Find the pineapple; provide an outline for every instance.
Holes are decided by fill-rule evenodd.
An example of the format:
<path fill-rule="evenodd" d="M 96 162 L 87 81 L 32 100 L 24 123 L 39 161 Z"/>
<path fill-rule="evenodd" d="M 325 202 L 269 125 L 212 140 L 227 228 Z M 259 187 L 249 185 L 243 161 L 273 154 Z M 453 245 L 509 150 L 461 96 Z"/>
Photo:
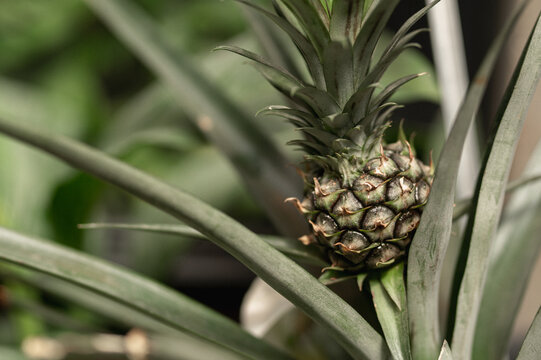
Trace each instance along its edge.
<path fill-rule="evenodd" d="M 268 11 L 251 2 L 241 0 L 246 4 L 265 15 L 289 35 L 304 59 L 309 76 L 307 80 L 249 51 L 233 47 L 221 47 L 252 59 L 256 67 L 271 84 L 290 99 L 292 106 L 271 106 L 261 112 L 286 118 L 303 134 L 303 138 L 290 142 L 305 151 L 302 174 L 305 180 L 304 199 L 288 199 L 304 214 L 313 232 L 299 239 L 306 244 L 319 244 L 328 255 L 331 265 L 330 269 L 358 272 L 389 266 L 403 257 L 420 220 L 420 212 L 429 195 L 433 169 L 420 161 L 401 130 L 399 141 L 385 145 L 383 138 L 390 116 L 400 106 L 387 101 L 400 86 L 422 74 L 401 78 L 382 88 L 378 82 L 388 67 L 404 49 L 416 45 L 409 41 L 421 30 L 409 32 L 412 25 L 427 12 L 434 2 L 413 15 L 397 32 L 380 57 L 375 58 L 374 51 L 385 25 L 399 0 L 337 0 L 330 2 L 315 0 L 288 0 L 274 1 L 274 12 Z"/>

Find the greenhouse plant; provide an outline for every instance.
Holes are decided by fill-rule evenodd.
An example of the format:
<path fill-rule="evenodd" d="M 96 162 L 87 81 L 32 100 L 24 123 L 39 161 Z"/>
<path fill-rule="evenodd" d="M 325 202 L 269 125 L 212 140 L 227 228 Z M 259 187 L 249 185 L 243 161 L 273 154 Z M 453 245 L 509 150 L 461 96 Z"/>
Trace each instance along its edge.
<path fill-rule="evenodd" d="M 161 83 L 124 102 L 130 104 L 114 124 L 94 124 L 92 118 L 103 116 L 99 98 L 81 90 L 88 119 L 66 121 L 74 136 L 59 135 L 52 119 L 24 121 L 37 115 L 19 110 L 16 100 L 11 104 L 17 116 L 0 110 L 0 130 L 4 151 L 18 141 L 39 151 L 39 161 L 20 181 L 28 185 L 30 203 L 54 199 L 46 208 L 49 225 L 25 233 L 16 223 L 33 216 L 0 203 L 0 273 L 2 281 L 0 302 L 11 314 L 1 324 L 0 334 L 26 327 L 20 348 L 14 335 L 11 344 L 0 345 L 0 357 L 8 359 L 437 359 L 508 359 L 513 325 L 540 248 L 541 184 L 541 144 L 537 145 L 520 180 L 508 182 L 515 149 L 541 73 L 541 22 L 536 21 L 492 122 L 493 131 L 480 147 L 484 154 L 472 196 L 464 199 L 457 177 L 468 130 L 476 119 L 502 49 L 529 2 L 522 1 L 499 29 L 469 86 L 441 148 L 430 151 L 439 141 L 434 134 L 413 136 L 411 119 L 400 117 L 411 98 L 438 98 L 423 92 L 434 79 L 433 68 L 420 53 L 415 39 L 429 31 L 418 24 L 443 1 L 435 0 L 411 12 L 392 32 L 388 25 L 403 0 L 237 0 L 232 7 L 245 17 L 259 43 L 258 51 L 250 51 L 254 44 L 242 37 L 215 47 L 213 53 L 240 75 L 251 70 L 241 62 L 251 64 L 258 74 L 239 97 L 262 105 L 256 115 L 249 106 L 243 107 L 208 76 L 204 56 L 196 63 L 167 38 L 167 29 L 147 14 L 156 4 L 126 0 L 84 0 L 83 11 L 73 5 L 66 19 L 88 9 Z M 258 333 L 154 278 L 167 278 L 158 270 L 176 251 L 203 242 L 216 244 L 257 276 L 252 289 L 262 281 L 275 290 L 274 321 Z M 240 179 L 241 189 L 229 185 L 228 177 L 215 176 L 212 159 L 184 157 L 203 171 L 207 198 L 201 199 L 157 174 L 171 167 L 165 160 L 200 143 L 212 143 L 214 153 L 226 157 Z M 130 268 L 116 264 L 127 254 L 107 252 L 115 247 L 97 239 L 107 233 L 130 239 L 131 234 L 147 234 L 145 245 L 137 250 L 139 265 Z M 84 66 L 71 68 L 60 61 L 58 69 L 41 76 L 52 83 L 64 81 L 68 89 L 78 89 L 78 81 L 91 83 Z M 541 358 L 541 317 L 538 312 L 516 356 L 520 360 Z M 245 213 L 257 212 L 263 220 L 253 227 L 213 205 L 219 195 L 224 202 L 247 203 Z M 20 91 L 22 105 L 35 99 L 11 82 L 0 80 L 0 94 Z M 116 200 L 118 189 L 150 205 L 143 210 Z M 140 156 L 130 149 L 141 144 L 168 150 Z M 168 108 L 159 126 L 149 124 L 159 109 Z M 63 102 L 58 115 L 68 117 L 79 114 Z M 145 156 L 161 162 L 161 167 L 143 169 Z M 94 219 L 75 228 L 65 218 Z M 45 153 L 78 170 L 69 170 L 46 158 Z M 193 176 L 187 167 L 177 169 L 183 179 Z M 162 221 L 161 212 L 177 219 L 178 223 Z M 33 109 L 54 117 L 36 102 Z M 4 174 L 19 160 L 3 164 Z M 174 125 L 181 108 L 183 126 Z M 84 245 L 83 233 L 93 240 Z M 56 303 L 71 304 L 62 310 Z M 116 186 L 113 191 L 101 182 Z"/>

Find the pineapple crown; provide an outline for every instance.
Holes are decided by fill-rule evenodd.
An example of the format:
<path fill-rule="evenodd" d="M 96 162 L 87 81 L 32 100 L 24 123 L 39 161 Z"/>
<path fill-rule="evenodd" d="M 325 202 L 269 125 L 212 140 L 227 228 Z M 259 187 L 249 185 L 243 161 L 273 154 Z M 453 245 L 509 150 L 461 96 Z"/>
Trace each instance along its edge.
<path fill-rule="evenodd" d="M 323 170 L 339 175 L 343 179 L 351 178 L 371 158 L 379 154 L 383 134 L 390 125 L 389 120 L 391 113 L 401 106 L 388 101 L 394 92 L 407 82 L 424 74 L 414 74 L 396 80 L 378 91 L 378 82 L 389 67 L 405 49 L 419 45 L 410 41 L 423 29 L 410 31 L 412 27 L 426 12 L 440 0 L 435 0 L 409 18 L 394 35 L 380 56 L 376 58 L 374 52 L 389 19 L 400 0 L 272 0 L 274 12 L 270 12 L 249 0 L 237 0 L 264 15 L 287 34 L 301 54 L 309 74 L 308 80 L 250 51 L 232 46 L 223 46 L 218 48 L 239 54 L 253 61 L 256 68 L 273 86 L 290 99 L 294 106 L 271 106 L 262 110 L 259 114 L 269 114 L 285 118 L 304 134 L 304 138 L 289 142 L 300 147 L 306 152 L 305 161 L 308 170 L 313 173 Z"/>

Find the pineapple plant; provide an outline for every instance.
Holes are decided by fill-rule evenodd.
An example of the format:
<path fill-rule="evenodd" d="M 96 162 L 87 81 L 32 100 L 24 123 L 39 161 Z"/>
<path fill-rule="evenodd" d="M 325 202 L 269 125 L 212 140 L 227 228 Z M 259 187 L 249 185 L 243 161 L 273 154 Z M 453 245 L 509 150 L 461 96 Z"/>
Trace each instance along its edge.
<path fill-rule="evenodd" d="M 404 50 L 416 45 L 410 41 L 420 30 L 409 30 L 436 2 L 431 3 L 416 14 L 399 30 L 378 58 L 374 53 L 386 23 L 399 1 L 380 1 L 371 6 L 357 1 L 336 1 L 331 3 L 291 4 L 281 7 L 275 3 L 276 14 L 272 14 L 248 1 L 244 3 L 257 9 L 286 31 L 302 54 L 310 76 L 308 80 L 302 80 L 281 67 L 245 50 L 229 47 L 221 48 L 236 52 L 256 61 L 257 67 L 270 83 L 285 95 L 294 106 L 271 106 L 262 113 L 283 117 L 295 125 L 305 137 L 290 143 L 298 146 L 306 153 L 301 171 L 305 184 L 304 199 L 289 198 L 309 222 L 313 233 L 299 238 L 305 244 L 319 244 L 328 255 L 331 265 L 328 269 L 356 272 L 386 267 L 403 258 L 420 220 L 420 213 L 428 198 L 434 167 L 426 165 L 415 156 L 415 151 L 401 130 L 398 142 L 385 144 L 383 139 L 390 117 L 399 106 L 389 100 L 400 87 L 420 75 L 416 74 L 397 79 L 383 88 L 378 83 L 386 70 Z M 288 10 L 291 19 L 284 14 Z"/>
<path fill-rule="evenodd" d="M 380 85 L 382 75 L 420 31 L 410 29 L 436 2 L 431 3 L 406 21 L 376 57 L 374 50 L 398 0 L 275 0 L 273 13 L 251 1 L 239 0 L 283 29 L 297 47 L 308 71 L 298 70 L 290 61 L 274 63 L 249 51 L 233 47 L 220 47 L 250 58 L 268 81 L 288 98 L 289 106 L 270 106 L 261 112 L 287 118 L 304 137 L 291 142 L 306 152 L 300 168 L 305 190 L 297 188 L 282 156 L 262 130 L 181 55 L 173 52 L 150 17 L 133 3 L 125 0 L 86 0 L 87 5 L 171 88 L 176 99 L 191 111 L 192 119 L 209 139 L 228 156 L 252 192 L 276 223 L 284 225 L 284 234 L 294 233 L 298 220 L 284 211 L 283 200 L 287 198 L 300 212 L 312 231 L 297 240 L 259 235 L 196 197 L 87 145 L 0 117 L 0 132 L 35 147 L 120 188 L 181 221 L 183 224 L 93 224 L 100 227 L 173 234 L 209 240 L 227 251 L 299 309 L 325 332 L 311 341 L 316 350 L 328 344 L 341 347 L 342 352 L 317 353 L 323 358 L 386 359 L 481 359 L 504 358 L 510 329 L 524 290 L 522 286 L 541 246 L 527 234 L 538 234 L 541 197 L 539 188 L 541 145 L 535 153 L 518 195 L 499 222 L 511 158 L 535 85 L 541 75 L 541 24 L 535 26 L 496 120 L 497 130 L 489 143 L 475 196 L 460 210 L 469 217 L 455 274 L 456 290 L 449 295 L 449 313 L 439 307 L 440 278 L 453 223 L 455 179 L 466 132 L 477 110 L 504 39 L 520 11 L 516 10 L 488 52 L 466 96 L 436 166 L 422 162 L 401 129 L 397 141 L 384 142 L 391 114 L 400 106 L 390 101 L 394 91 L 420 75 L 415 74 Z M 75 337 L 36 338 L 26 344 L 26 354 L 41 358 L 77 357 L 78 353 L 102 359 L 107 351 L 128 358 L 303 359 L 290 346 L 289 339 L 280 344 L 253 335 L 221 314 L 158 282 L 88 254 L 0 227 L 0 259 L 13 265 L 1 268 L 15 281 L 64 296 L 137 329 L 123 335 L 104 336 L 85 333 Z M 321 264 L 321 250 L 327 259 L 326 274 L 343 279 L 356 277 L 361 288 L 367 278 L 377 319 L 366 320 L 363 310 L 350 305 L 328 287 L 292 259 Z M 537 314 L 519 355 L 520 360 L 540 358 L 541 313 Z M 440 319 L 447 315 L 450 332 L 442 335 Z M 492 326 L 493 313 L 501 312 L 498 326 Z M 289 328 L 308 332 L 306 322 Z M 0 355 L 20 353 L 0 347 Z M 109 346 L 94 345 L 105 338 Z M 491 251 L 493 237 L 498 245 Z"/>

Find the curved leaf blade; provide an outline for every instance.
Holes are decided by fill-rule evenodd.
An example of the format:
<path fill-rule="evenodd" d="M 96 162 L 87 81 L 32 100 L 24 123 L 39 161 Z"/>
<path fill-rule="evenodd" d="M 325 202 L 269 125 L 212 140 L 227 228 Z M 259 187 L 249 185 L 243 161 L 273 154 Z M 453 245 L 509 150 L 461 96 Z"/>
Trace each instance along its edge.
<path fill-rule="evenodd" d="M 133 224 L 111 223 L 92 223 L 88 224 L 81 224 L 77 227 L 81 229 L 114 229 L 133 230 L 151 232 L 182 236 L 199 239 L 208 240 L 204 235 L 190 227 L 184 225 L 170 224 Z M 304 245 L 299 241 L 292 239 L 275 236 L 260 235 L 262 239 L 279 251 L 291 258 L 314 265 L 321 266 L 328 266 L 327 262 L 317 248 Z"/>
<path fill-rule="evenodd" d="M 287 166 L 287 161 L 267 135 L 243 111 L 216 88 L 185 58 L 177 53 L 173 54 L 170 48 L 159 35 L 156 24 L 132 2 L 121 0 L 92 0 L 85 2 L 137 56 L 160 78 L 171 88 L 176 100 L 191 114 L 197 125 L 207 136 L 232 162 L 242 176 L 251 192 L 255 196 L 279 229 L 290 236 L 299 236 L 307 230 L 301 216 L 291 208 L 283 204 L 283 200 L 300 192 L 300 181 L 292 169 Z"/>
<path fill-rule="evenodd" d="M 478 110 L 487 85 L 487 80 L 493 70 L 500 51 L 512 27 L 516 22 L 523 6 L 520 6 L 504 26 L 487 53 L 468 91 L 440 156 L 437 166 L 430 196 L 424 209 L 421 221 L 410 249 L 407 273 L 408 309 L 410 316 L 410 328 L 412 332 L 412 348 L 414 359 L 433 359 L 439 354 L 441 341 L 438 308 L 438 295 L 441 271 L 451 232 L 456 180 L 461 154 L 468 129 Z"/>
<path fill-rule="evenodd" d="M 528 332 L 525 340 L 518 355 L 517 360 L 535 360 L 541 358 L 541 307 L 537 313 L 533 322 Z"/>
<path fill-rule="evenodd" d="M 489 268 L 483 294 L 475 335 L 473 355 L 474 359 L 493 359 L 505 352 L 509 345 L 513 324 L 520 307 L 532 269 L 541 250 L 541 244 L 537 236 L 541 231 L 541 183 L 530 183 L 516 191 L 507 204 L 491 251 Z M 526 174 L 522 177 L 526 180 L 530 178 L 529 174 L 541 172 L 541 143 L 539 143 L 528 163 Z M 500 315 L 494 317 L 495 312 Z"/>
<path fill-rule="evenodd" d="M 515 191 L 520 189 L 540 180 L 541 180 L 541 175 L 537 174 L 527 175 L 520 178 L 509 183 L 506 189 L 506 195 L 509 195 Z M 453 217 L 453 222 L 469 212 L 471 208 L 473 200 L 472 198 L 468 198 L 457 201 L 454 208 Z M 535 163 L 533 163 L 526 168 L 531 169 L 536 168 Z M 539 168 L 537 172 L 541 171 Z"/>
<path fill-rule="evenodd" d="M 475 212 L 470 218 L 472 227 L 467 261 L 458 296 L 452 344 L 454 355 L 461 359 L 471 359 L 474 335 L 484 285 L 488 268 L 489 256 L 491 245 L 500 216 L 503 205 L 505 188 L 513 157 L 523 123 L 541 73 L 541 18 L 539 18 L 523 55 L 523 62 L 516 68 L 519 72 L 512 92 L 504 111 L 481 177 Z"/>
<path fill-rule="evenodd" d="M 381 359 L 386 357 L 388 352 L 382 337 L 350 306 L 332 291 L 321 284 L 301 267 L 268 245 L 255 234 L 226 215 L 197 199 L 174 188 L 134 168 L 83 144 L 63 137 L 46 134 L 42 131 L 30 128 L 0 119 L 0 131 L 33 146 L 41 149 L 88 173 L 117 186 L 177 218 L 202 233 L 245 265 L 271 286 L 326 329 L 353 357 L 361 359 Z"/>
<path fill-rule="evenodd" d="M 1 259 L 9 262 L 52 275 L 77 284 L 113 299 L 174 328 L 203 337 L 246 355 L 271 359 L 275 357 L 286 359 L 290 358 L 280 351 L 248 334 L 232 321 L 196 302 L 160 284 L 98 259 L 46 241 L 34 239 L 0 227 Z"/>
<path fill-rule="evenodd" d="M 287 34 L 296 46 L 306 62 L 308 69 L 314 80 L 315 84 L 318 88 L 325 88 L 325 82 L 321 62 L 315 49 L 309 40 L 298 30 L 291 24 L 283 18 L 272 13 L 264 9 L 248 0 L 236 0 L 241 3 L 254 9 L 262 14 L 271 20 Z"/>
<path fill-rule="evenodd" d="M 440 353 L 438 360 L 453 360 L 453 357 L 451 349 L 449 345 L 445 339 Z"/>
<path fill-rule="evenodd" d="M 409 329 L 406 296 L 406 292 L 404 280 L 404 262 L 382 272 L 379 277 L 369 278 L 370 286 L 377 315 L 380 324 L 384 332 L 386 341 L 395 360 L 411 360 L 412 358 L 409 336 Z"/>

